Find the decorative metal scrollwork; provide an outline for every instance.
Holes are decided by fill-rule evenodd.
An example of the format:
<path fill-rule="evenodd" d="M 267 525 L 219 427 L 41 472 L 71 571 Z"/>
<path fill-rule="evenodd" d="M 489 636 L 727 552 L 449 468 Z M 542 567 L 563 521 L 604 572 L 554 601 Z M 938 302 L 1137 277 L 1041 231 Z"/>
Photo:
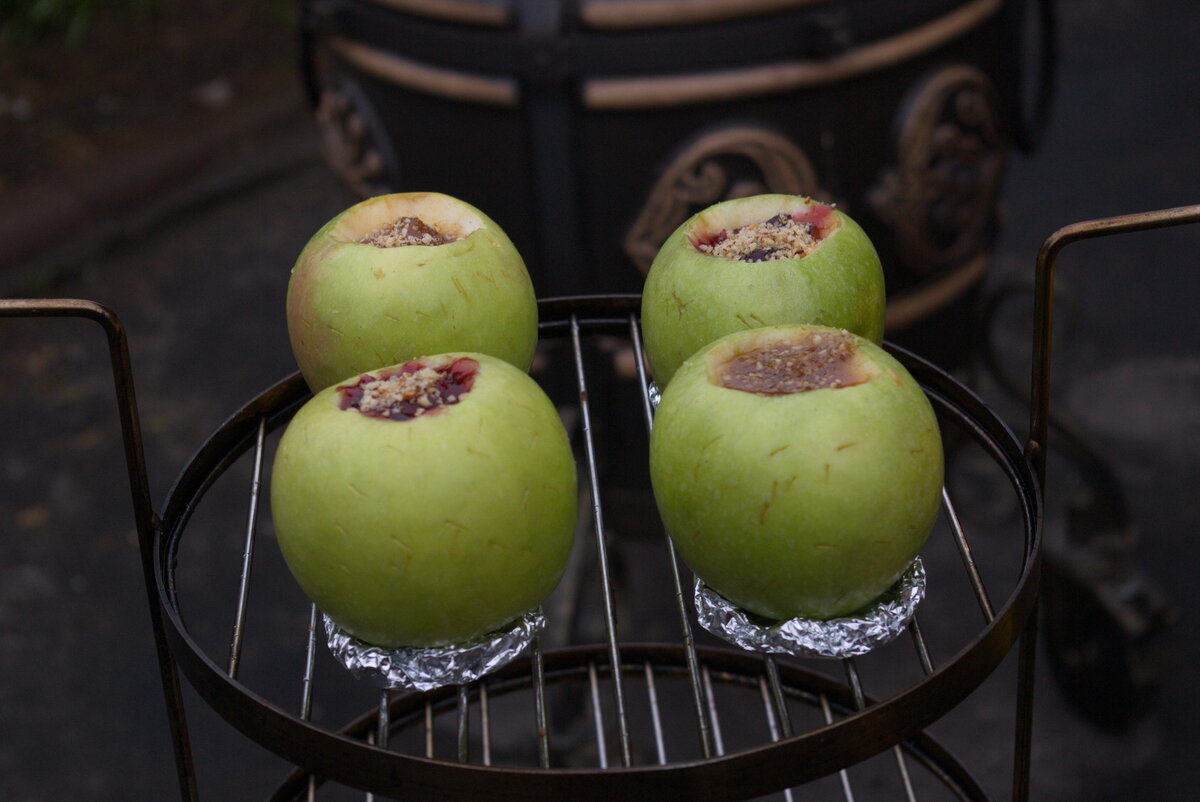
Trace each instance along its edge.
<path fill-rule="evenodd" d="M 336 88 L 325 88 L 321 93 L 315 116 L 321 133 L 324 156 L 351 194 L 363 199 L 390 191 L 389 183 L 395 176 L 394 162 L 386 136 L 381 135 L 373 114 L 359 90 L 352 84 L 342 83 Z"/>
<path fill-rule="evenodd" d="M 653 187 L 638 217 L 625 237 L 624 246 L 627 255 L 645 273 L 665 239 L 694 212 L 721 200 L 767 192 L 819 196 L 816 173 L 807 155 L 788 138 L 770 129 L 752 126 L 733 126 L 701 134 L 681 149 Z"/>
<path fill-rule="evenodd" d="M 917 88 L 910 101 L 902 107 L 897 166 L 885 173 L 867 197 L 875 214 L 895 231 L 898 256 L 906 267 L 916 275 L 930 275 L 964 263 L 987 248 L 994 224 L 999 187 L 1009 144 L 1002 127 L 997 92 L 988 77 L 974 67 L 954 66 L 937 72 Z"/>

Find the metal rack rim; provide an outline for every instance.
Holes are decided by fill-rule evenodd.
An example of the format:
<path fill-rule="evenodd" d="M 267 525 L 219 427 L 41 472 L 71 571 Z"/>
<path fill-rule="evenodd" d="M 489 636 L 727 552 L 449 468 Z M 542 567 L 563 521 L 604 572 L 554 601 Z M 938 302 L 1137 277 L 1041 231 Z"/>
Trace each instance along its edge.
<path fill-rule="evenodd" d="M 157 582 L 166 613 L 168 635 L 176 658 L 197 691 L 232 725 L 292 761 L 353 786 L 356 778 L 339 771 L 341 764 L 381 761 L 372 772 L 387 788 L 412 788 L 386 785 L 397 764 L 405 762 L 416 776 L 405 778 L 421 789 L 478 788 L 474 779 L 460 787 L 463 777 L 506 776 L 534 795 L 566 791 L 559 778 L 594 778 L 603 794 L 639 795 L 645 791 L 666 792 L 657 781 L 665 776 L 677 791 L 680 771 L 699 784 L 697 798 L 718 799 L 723 776 L 771 775 L 768 763 L 827 765 L 814 757 L 826 749 L 828 768 L 857 762 L 914 736 L 966 698 L 1006 655 L 1032 612 L 1036 594 L 1040 495 L 1014 435 L 978 397 L 934 366 L 900 349 L 893 349 L 903 360 L 929 374 L 942 389 L 934 395 L 948 409 L 958 409 L 961 401 L 986 418 L 987 427 L 974 420 L 976 436 L 993 442 L 995 456 L 1004 456 L 1005 470 L 1022 500 L 1026 531 L 1025 560 L 1019 580 L 1004 606 L 976 639 L 938 669 L 902 693 L 818 729 L 729 754 L 691 762 L 599 769 L 488 767 L 401 754 L 342 737 L 322 727 L 300 721 L 231 678 L 191 639 L 177 607 L 173 570 L 178 537 L 201 498 L 218 476 L 250 447 L 261 418 L 268 415 L 272 429 L 309 396 L 297 374 L 278 383 L 230 417 L 198 451 L 173 488 L 164 511 L 162 536 L 156 545 Z M 598 330 L 625 330 L 639 296 L 597 296 L 544 300 L 544 318 L 577 304 L 570 317 Z M 888 732 L 867 754 L 852 748 L 853 735 L 860 729 Z M 542 324 L 543 330 L 568 336 L 571 324 L 551 319 Z M 560 649 L 545 654 L 549 665 L 560 659 Z M 822 767 L 808 779 L 829 773 Z M 266 737 L 267 729 L 284 738 Z M 972 417 L 960 410 L 959 420 Z M 624 654 L 631 646 L 621 643 Z"/>

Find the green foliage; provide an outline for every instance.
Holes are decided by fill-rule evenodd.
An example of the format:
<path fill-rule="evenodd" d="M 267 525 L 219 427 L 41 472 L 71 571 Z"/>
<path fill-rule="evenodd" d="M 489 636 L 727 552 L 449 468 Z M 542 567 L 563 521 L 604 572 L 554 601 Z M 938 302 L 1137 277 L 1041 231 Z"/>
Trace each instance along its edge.
<path fill-rule="evenodd" d="M 75 48 L 81 45 L 86 37 L 92 14 L 102 4 L 96 0 L 0 0 L 0 44 L 20 45 L 48 37 L 60 35 L 66 47 Z M 145 10 L 158 6 L 162 0 L 116 0 L 117 5 Z"/>

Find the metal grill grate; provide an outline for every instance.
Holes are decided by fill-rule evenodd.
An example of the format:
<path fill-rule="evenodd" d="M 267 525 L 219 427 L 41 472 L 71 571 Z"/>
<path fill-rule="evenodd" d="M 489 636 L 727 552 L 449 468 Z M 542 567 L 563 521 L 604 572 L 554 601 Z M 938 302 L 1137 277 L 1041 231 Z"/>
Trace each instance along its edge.
<path fill-rule="evenodd" d="M 705 633 L 693 631 L 682 570 L 665 535 L 665 568 L 673 601 L 676 636 L 665 642 L 632 641 L 618 614 L 623 588 L 614 580 L 597 458 L 586 346 L 591 339 L 618 337 L 632 348 L 644 428 L 654 425 L 634 295 L 549 299 L 540 303 L 543 339 L 569 341 L 591 515 L 589 536 L 595 551 L 604 642 L 536 643 L 530 654 L 475 684 L 425 693 L 380 693 L 373 708 L 337 730 L 312 721 L 325 678 L 318 680 L 318 613 L 314 606 L 296 616 L 302 696 L 294 706 L 277 705 L 243 681 L 243 658 L 257 646 L 246 624 L 266 601 L 254 598 L 252 576 L 259 540 L 262 475 L 271 437 L 309 396 L 300 376 L 293 376 L 254 399 L 213 434 L 179 475 L 160 520 L 149 501 L 139 421 L 124 328 L 113 312 L 91 301 L 0 299 L 0 317 L 81 317 L 99 322 L 108 338 L 134 510 L 181 791 L 188 800 L 198 797 L 178 674 L 181 669 L 202 698 L 232 725 L 300 768 L 275 791 L 278 799 L 320 798 L 336 782 L 374 794 L 420 799 L 508 798 L 515 799 L 741 799 L 772 792 L 790 799 L 818 788 L 818 798 L 830 798 L 833 788 L 848 801 L 877 789 L 854 779 L 858 767 L 890 752 L 886 798 L 984 798 L 984 793 L 960 763 L 923 731 L 976 689 L 1020 637 L 1013 798 L 1028 798 L 1034 638 L 1032 619 L 1039 559 L 1040 483 L 1044 474 L 1049 398 L 1051 300 L 1055 259 L 1063 248 L 1078 240 L 1200 221 L 1200 207 L 1186 207 L 1069 225 L 1046 240 L 1038 259 L 1029 441 L 1023 447 L 987 406 L 954 380 L 911 354 L 895 352 L 922 384 L 946 426 L 976 444 L 1001 475 L 1021 514 L 1004 547 L 1019 563 L 999 602 L 982 575 L 995 567 L 977 559 L 949 487 L 943 490 L 944 524 L 982 623 L 939 666 L 917 620 L 908 627 L 917 671 L 871 697 L 862 671 L 877 655 L 842 661 L 840 679 L 792 661 L 702 643 Z M 177 576 L 188 523 L 217 479 L 249 455 L 249 508 L 237 573 L 232 633 L 220 664 L 185 626 Z M 533 737 L 514 736 L 521 715 Z M 947 583 L 939 578 L 931 598 Z"/>
<path fill-rule="evenodd" d="M 599 593 L 604 642 L 545 649 L 539 640 L 530 656 L 475 684 L 423 694 L 380 693 L 375 708 L 337 734 L 311 722 L 318 615 L 308 611 L 302 700 L 293 712 L 274 707 L 238 682 L 259 521 L 259 494 L 268 433 L 282 425 L 308 394 L 296 376 L 269 391 L 221 427 L 188 467 L 168 500 L 157 570 L 163 585 L 173 648 L 190 680 L 215 709 L 250 736 L 305 768 L 282 785 L 276 798 L 320 798 L 321 777 L 401 798 L 591 798 L 681 796 L 691 799 L 731 799 L 776 792 L 791 800 L 791 787 L 833 774 L 845 799 L 856 798 L 849 767 L 882 752 L 892 752 L 891 798 L 918 799 L 911 763 L 916 763 L 954 798 L 977 799 L 986 796 L 963 768 L 921 730 L 968 695 L 1008 651 L 1032 608 L 1038 511 L 1036 487 L 1015 439 L 981 402 L 947 376 L 909 354 L 896 352 L 926 388 L 939 414 L 982 446 L 1006 475 L 1022 516 L 1011 548 L 1022 563 L 1018 579 L 997 616 L 949 490 L 943 496 L 948 529 L 984 624 L 983 634 L 970 638 L 963 655 L 937 671 L 917 621 L 908 628 L 919 673 L 914 683 L 887 698 L 869 698 L 856 659 L 842 661 L 843 683 L 780 660 L 697 643 L 682 569 L 669 539 L 662 535 L 678 633 L 674 642 L 646 644 L 625 640 L 617 611 L 620 590 L 614 581 L 599 469 L 587 342 L 594 337 L 619 338 L 632 347 L 645 429 L 654 425 L 634 295 L 543 300 L 541 310 L 543 339 L 562 339 L 568 347 L 579 416 L 579 444 L 591 513 L 589 531 Z M 251 461 L 249 509 L 228 661 L 220 668 L 186 631 L 175 579 L 188 520 L 212 482 L 240 457 Z M 496 723 L 496 704 L 527 706 L 529 724 Z M 511 741 L 514 727 L 532 734 L 531 745 L 496 758 L 497 740 Z M 565 725 L 554 716 L 565 708 L 574 713 Z M 592 767 L 580 767 L 579 754 L 588 754 Z M 757 729 L 747 746 L 746 728 Z"/>

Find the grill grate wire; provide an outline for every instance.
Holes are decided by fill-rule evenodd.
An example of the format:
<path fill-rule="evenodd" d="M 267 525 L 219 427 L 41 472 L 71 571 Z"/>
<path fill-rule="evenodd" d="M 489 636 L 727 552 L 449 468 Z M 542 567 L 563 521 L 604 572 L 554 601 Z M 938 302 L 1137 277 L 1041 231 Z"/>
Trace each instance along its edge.
<path fill-rule="evenodd" d="M 651 795 L 665 788 L 715 789 L 696 798 L 734 798 L 721 773 L 752 766 L 774 775 L 776 764 L 795 760 L 813 739 L 802 730 L 790 736 L 789 702 L 817 707 L 826 726 L 819 733 L 845 753 L 836 761 L 817 761 L 818 769 L 838 775 L 845 799 L 854 799 L 847 769 L 865 757 L 852 736 L 881 725 L 905 739 L 893 749 L 907 798 L 915 798 L 906 759 L 914 758 L 962 798 L 976 798 L 978 789 L 953 759 L 897 711 L 896 698 L 868 699 L 853 661 L 842 663 L 851 692 L 801 668 L 788 666 L 782 679 L 775 658 L 761 657 L 756 671 L 743 660 L 705 646 L 702 657 L 692 630 L 679 567 L 669 538 L 666 542 L 681 638 L 682 658 L 653 644 L 623 644 L 618 637 L 610 587 L 605 589 L 606 641 L 604 650 L 575 647 L 546 651 L 540 641 L 533 647 L 526 680 L 504 671 L 449 696 L 430 693 L 414 705 L 403 695 L 380 694 L 378 709 L 336 733 L 312 724 L 319 612 L 310 606 L 305 640 L 303 682 L 298 716 L 274 708 L 239 683 L 254 557 L 265 434 L 285 420 L 302 400 L 295 377 L 268 390 L 216 431 L 179 476 L 160 519 L 149 502 L 140 428 L 124 329 L 112 311 L 90 301 L 2 299 L 0 317 L 83 317 L 98 322 L 107 334 L 153 628 L 182 798 L 198 799 L 179 679 L 181 670 L 205 701 L 237 728 L 302 767 L 294 775 L 313 799 L 322 782 L 317 775 L 337 775 L 340 759 L 354 764 L 352 784 L 385 785 L 397 770 L 346 742 L 347 737 L 388 747 L 389 735 L 407 726 L 415 708 L 424 722 L 424 757 L 434 760 L 435 719 L 452 708 L 457 730 L 457 760 L 470 762 L 472 706 L 479 710 L 482 767 L 493 766 L 493 701 L 521 685 L 532 689 L 539 768 L 558 768 L 551 748 L 546 686 L 579 679 L 577 661 L 584 660 L 598 764 L 609 766 L 602 683 L 611 685 L 621 766 L 609 777 L 583 771 L 577 786 L 579 798 L 596 798 L 614 788 L 637 797 L 621 770 L 634 762 L 625 684 L 637 673 L 645 683 L 654 747 L 653 765 L 671 770 L 663 776 L 638 770 L 629 775 Z M 1019 585 L 998 609 L 983 583 L 954 502 L 944 489 L 943 507 L 985 624 L 983 632 L 954 659 L 936 669 L 918 622 L 908 627 L 924 680 L 900 695 L 937 708 L 943 690 L 964 699 L 974 687 L 982 653 L 1013 645 L 999 630 L 1020 631 L 1013 798 L 1028 799 L 1034 632 L 1033 618 L 1049 394 L 1051 293 L 1054 264 L 1061 249 L 1078 240 L 1200 221 L 1200 206 L 1081 223 L 1058 231 L 1044 243 L 1038 259 L 1029 438 L 1013 455 L 1008 432 L 977 399 L 959 392 L 949 377 L 925 387 L 935 406 L 948 411 L 1004 470 L 1023 505 L 1026 544 Z M 250 446 L 253 442 L 254 466 L 233 629 L 225 665 L 217 666 L 193 640 L 179 613 L 175 575 L 179 539 L 198 502 L 215 480 Z M 566 324 L 578 356 L 581 320 L 572 309 L 587 308 L 587 325 L 605 331 L 627 327 L 643 389 L 648 385 L 637 319 L 624 295 L 543 300 L 543 331 L 561 336 Z M 717 688 L 755 688 L 761 697 L 768 735 L 779 747 L 731 748 L 717 701 Z M 681 764 L 662 716 L 660 681 L 686 679 L 702 759 Z M 597 550 L 607 549 L 590 432 L 585 438 Z M 498 768 L 501 785 L 510 791 L 546 777 Z M 424 783 L 436 775 L 454 787 L 458 779 L 417 764 L 405 764 Z M 577 355 L 576 368 L 581 402 L 587 402 L 587 380 Z M 648 431 L 654 416 L 648 395 L 641 398 Z M 299 798 L 290 779 L 279 791 Z M 926 725 L 950 709 L 941 706 Z"/>
<path fill-rule="evenodd" d="M 349 742 L 387 744 L 390 734 L 414 717 L 424 718 L 424 758 L 433 760 L 435 717 L 450 697 L 429 693 L 415 706 L 403 695 L 380 694 L 378 709 L 334 733 L 312 725 L 319 612 L 310 605 L 298 717 L 275 708 L 239 683 L 255 543 L 265 434 L 303 402 L 298 376 L 274 386 L 227 421 L 202 447 L 176 480 L 160 518 L 150 501 L 142 437 L 125 328 L 114 312 L 100 304 L 80 299 L 0 299 L 0 317 L 76 317 L 98 322 L 107 338 L 131 497 L 181 799 L 199 799 L 179 674 L 183 673 L 206 702 L 236 728 L 301 767 L 277 791 L 277 798 L 314 798 L 324 774 L 353 763 L 351 783 L 386 785 L 398 768 Z M 623 765 L 630 765 L 631 751 L 623 689 L 626 672 L 641 671 L 646 682 L 657 765 L 670 772 L 599 775 L 583 772 L 569 788 L 577 799 L 608 799 L 615 795 L 656 797 L 687 787 L 696 798 L 735 798 L 738 787 L 722 784 L 727 775 L 754 769 L 774 775 L 779 764 L 807 757 L 812 738 L 802 733 L 789 738 L 788 700 L 818 708 L 825 726 L 819 733 L 838 749 L 837 760 L 816 760 L 819 770 L 838 776 L 845 799 L 854 800 L 847 769 L 867 756 L 854 736 L 879 734 L 878 728 L 907 738 L 893 748 L 907 797 L 914 798 L 905 756 L 913 757 L 961 798 L 983 798 L 967 773 L 894 704 L 898 699 L 868 700 L 854 661 L 842 662 L 851 695 L 821 676 L 789 665 L 784 679 L 774 658 L 763 658 L 761 670 L 751 670 L 745 658 L 705 647 L 702 659 L 690 625 L 677 561 L 670 540 L 666 540 L 684 656 L 658 644 L 625 645 L 626 654 L 639 654 L 637 666 L 622 665 L 610 590 L 606 590 L 607 653 L 581 646 L 546 652 L 538 638 L 530 655 L 529 678 L 504 671 L 473 685 L 481 722 L 482 766 L 492 767 L 492 700 L 518 687 L 533 686 L 538 764 L 542 771 L 552 767 L 546 684 L 579 676 L 579 661 L 585 661 L 599 762 L 608 767 L 599 684 L 605 671 L 613 684 Z M 1012 799 L 1029 799 L 1037 584 L 1049 414 L 1054 271 L 1061 250 L 1078 241 L 1200 222 L 1200 205 L 1079 222 L 1054 232 L 1039 249 L 1035 280 L 1028 440 L 1013 453 L 1010 433 L 978 399 L 935 374 L 925 390 L 937 407 L 949 412 L 1005 471 L 1022 505 L 1026 540 L 1020 580 L 1001 609 L 996 609 L 982 581 L 954 503 L 944 489 L 943 506 L 986 627 L 956 658 L 936 669 L 917 620 L 908 627 L 925 680 L 901 694 L 906 701 L 936 709 L 926 726 L 964 698 L 996 666 L 981 655 L 1007 651 L 1016 640 L 1000 630 L 1019 630 Z M 247 446 L 247 439 L 254 441 L 254 468 L 233 632 L 224 668 L 211 661 L 188 632 L 179 612 L 175 574 L 179 538 L 201 497 Z M 648 383 L 632 296 L 584 296 L 540 301 L 545 332 L 561 327 L 567 311 L 575 352 L 579 352 L 579 308 L 591 308 L 608 328 L 628 325 L 642 388 Z M 687 677 L 703 760 L 672 767 L 659 702 L 659 679 L 675 679 Z M 774 746 L 730 751 L 717 703 L 716 687 L 757 688 Z M 544 782 L 551 775 L 496 769 L 493 782 L 516 797 L 527 788 L 565 788 Z M 471 688 L 455 693 L 458 760 L 469 761 Z M 405 764 L 419 783 L 447 782 L 440 798 L 452 798 L 459 778 L 417 763 Z M 597 548 L 606 547 L 593 459 L 589 464 Z M 654 417 L 648 394 L 641 399 L 648 430 Z M 581 402 L 586 400 L 586 381 L 577 358 Z"/>
<path fill-rule="evenodd" d="M 601 582 L 608 663 L 605 667 L 612 689 L 621 766 L 633 765 L 630 729 L 626 705 L 623 667 L 606 537 L 579 318 L 572 314 L 569 324 L 582 425 L 583 448 Z M 664 534 L 698 736 L 704 757 L 724 754 L 711 674 L 698 657 L 680 568 L 671 539 Z M 255 545 L 267 422 L 265 414 L 257 420 L 249 501 L 249 514 L 227 674 L 235 679 L 242 649 Z M 793 729 L 776 658 L 766 654 L 759 682 L 767 733 L 773 743 L 793 736 Z M 942 489 L 943 507 L 964 567 L 986 622 L 994 620 L 993 608 L 974 559 L 966 533 L 947 488 Z M 533 644 L 533 680 L 539 763 L 542 768 L 552 768 L 546 709 L 546 686 L 540 637 Z M 598 664 L 590 660 L 587 667 L 591 715 L 600 769 L 610 768 Z M 642 663 L 657 764 L 669 765 L 653 664 L 647 660 Z M 647 431 L 652 429 L 654 407 L 637 316 L 630 314 L 627 322 L 634 353 Z M 318 634 L 318 609 L 312 604 L 305 648 L 304 689 L 299 715 L 302 720 L 310 720 L 313 688 L 313 666 Z M 456 688 L 456 760 L 470 762 L 470 697 L 473 689 L 465 685 Z M 389 745 L 391 692 L 381 690 L 374 729 L 368 739 L 382 749 Z M 486 679 L 472 684 L 479 701 L 482 723 L 483 765 L 491 765 L 491 736 Z M 857 712 L 867 708 L 866 696 L 853 657 L 841 661 Z M 905 798 L 914 802 L 917 798 L 901 744 L 891 747 Z M 908 629 L 925 676 L 934 672 L 929 652 L 915 618 Z M 434 703 L 429 699 L 424 705 L 424 757 L 434 759 Z M 855 799 L 848 771 L 838 771 L 845 799 Z M 819 703 L 827 724 L 835 721 L 828 697 L 822 694 Z M 319 779 L 309 776 L 307 798 L 315 799 Z M 793 800 L 792 788 L 784 788 L 783 799 Z"/>

